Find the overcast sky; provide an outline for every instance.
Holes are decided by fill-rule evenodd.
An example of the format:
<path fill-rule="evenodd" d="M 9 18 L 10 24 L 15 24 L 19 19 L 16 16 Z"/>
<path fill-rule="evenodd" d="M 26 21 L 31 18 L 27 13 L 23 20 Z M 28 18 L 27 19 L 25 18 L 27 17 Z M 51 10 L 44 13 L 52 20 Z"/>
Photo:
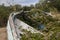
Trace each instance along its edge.
<path fill-rule="evenodd" d="M 38 2 L 40 0 L 0 0 L 0 4 L 4 3 L 4 4 L 8 6 L 8 5 L 12 4 L 16 4 L 27 5 L 34 4 Z"/>

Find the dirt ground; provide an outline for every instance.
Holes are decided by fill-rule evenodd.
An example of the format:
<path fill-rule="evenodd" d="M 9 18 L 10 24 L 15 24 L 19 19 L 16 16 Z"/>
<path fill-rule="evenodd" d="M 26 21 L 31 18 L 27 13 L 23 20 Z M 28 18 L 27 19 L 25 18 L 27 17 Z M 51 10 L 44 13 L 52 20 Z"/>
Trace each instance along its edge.
<path fill-rule="evenodd" d="M 7 34 L 6 27 L 2 27 L 4 28 L 0 28 L 0 40 L 7 40 Z"/>

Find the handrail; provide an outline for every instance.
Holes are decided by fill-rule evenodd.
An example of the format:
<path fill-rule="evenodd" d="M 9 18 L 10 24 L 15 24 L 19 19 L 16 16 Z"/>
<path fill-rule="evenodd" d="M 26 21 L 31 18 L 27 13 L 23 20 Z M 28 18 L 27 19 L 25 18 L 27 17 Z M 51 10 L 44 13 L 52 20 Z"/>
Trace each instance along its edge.
<path fill-rule="evenodd" d="M 17 11 L 17 14 L 13 12 L 14 13 L 11 13 L 9 17 L 8 22 L 7 31 L 8 29 L 7 33 L 10 33 L 8 32 L 11 31 L 11 34 L 13 37 L 13 39 L 12 39 L 8 37 L 8 40 L 20 40 L 19 36 L 18 38 L 18 32 L 17 34 L 16 28 L 14 24 L 14 19 L 15 15 L 19 14 Z M 7 34 L 9 35 L 11 35 L 9 34 Z"/>

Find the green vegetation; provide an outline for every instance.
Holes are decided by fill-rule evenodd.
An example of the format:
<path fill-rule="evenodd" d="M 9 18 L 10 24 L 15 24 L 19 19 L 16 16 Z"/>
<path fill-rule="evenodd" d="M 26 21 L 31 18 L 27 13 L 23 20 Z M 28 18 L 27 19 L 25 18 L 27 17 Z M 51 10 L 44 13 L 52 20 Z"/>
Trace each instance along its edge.
<path fill-rule="evenodd" d="M 59 3 L 60 1 L 58 0 L 56 1 L 56 0 L 55 1 L 53 0 L 53 2 L 50 0 L 50 3 L 47 2 L 47 0 L 43 2 L 41 6 L 38 2 L 35 7 L 29 10 L 31 12 L 25 13 L 25 15 L 24 16 L 25 18 L 23 18 L 23 16 L 20 17 L 20 16 L 18 17 L 19 19 L 32 26 L 32 27 L 34 27 L 34 28 L 38 29 L 37 27 L 38 27 L 39 24 L 43 24 L 47 27 L 44 28 L 44 30 L 42 30 L 43 33 L 46 33 L 48 35 L 46 36 L 48 38 L 48 40 L 60 40 L 59 38 L 60 36 L 56 38 L 56 36 L 58 34 L 58 32 L 60 32 L 60 22 L 59 22 L 60 20 L 56 16 L 54 19 L 52 16 L 47 16 L 47 15 L 45 15 L 45 12 L 51 12 L 52 13 L 52 12 L 56 12 L 57 9 L 57 12 L 60 11 L 59 7 L 60 5 L 57 4 L 60 4 L 60 3 Z M 49 36 L 49 34 L 51 34 L 51 36 Z M 51 31 L 54 33 L 52 34 Z M 57 1 L 59 1 L 58 3 Z M 43 13 L 42 11 L 44 11 Z M 53 3 L 53 2 L 55 2 Z M 55 4 L 56 3 L 56 5 Z M 58 5 L 58 6 L 57 5 Z M 25 9 L 26 9 L 26 8 Z M 58 13 L 57 13 L 58 14 Z M 60 14 L 59 14 L 60 15 Z M 21 18 L 22 17 L 22 18 Z M 48 37 L 49 36 L 49 37 Z M 44 39 L 44 38 L 43 39 Z"/>
<path fill-rule="evenodd" d="M 0 26 L 2 27 L 6 26 L 7 21 L 9 16 L 9 13 L 11 13 L 9 7 L 6 7 L 2 5 L 0 5 Z"/>
<path fill-rule="evenodd" d="M 33 27 L 35 28 L 38 29 L 38 25 L 42 24 L 45 25 L 44 30 L 38 30 L 41 31 L 46 34 L 49 35 L 48 33 L 52 34 L 50 32 L 52 31 L 54 33 L 51 36 L 49 36 L 50 37 L 49 40 L 60 40 L 59 38 L 60 36 L 59 36 L 56 38 L 56 36 L 60 32 L 60 20 L 58 19 L 58 17 L 60 18 L 60 12 L 59 11 L 60 11 L 60 0 L 45 0 L 43 1 L 41 0 L 39 1 L 40 2 L 35 4 L 35 6 L 34 5 L 31 5 L 31 6 L 24 6 L 23 8 L 21 5 L 8 6 L 7 8 L 6 6 L 3 5 L 0 5 L 0 27 L 5 27 L 10 13 L 12 13 L 14 11 L 13 8 L 15 8 L 16 7 L 16 10 L 15 11 L 17 12 L 22 10 L 24 10 L 24 11 L 30 11 L 30 12 L 27 12 L 24 14 L 22 16 L 20 15 L 17 16 L 17 18 L 19 18 L 19 19 L 32 26 Z M 41 40 L 44 40 L 44 38 L 40 34 L 35 34 L 34 33 L 33 34 L 29 32 L 26 32 L 28 35 L 26 36 L 26 34 L 22 35 L 22 39 L 21 40 L 30 40 L 31 39 L 31 40 L 40 40 L 41 39 Z M 56 14 L 59 14 L 59 16 L 57 15 L 57 17 L 54 18 L 52 16 L 48 16 L 45 14 L 46 11 L 48 14 L 50 12 L 53 14 L 53 11 L 56 17 Z M 46 36 L 48 38 L 48 37 Z M 57 12 L 57 13 L 56 13 Z"/>
<path fill-rule="evenodd" d="M 16 7 L 16 11 L 21 11 L 23 9 L 24 11 L 31 11 L 32 12 L 33 11 L 33 13 L 35 13 L 34 11 L 37 11 L 37 9 L 39 9 L 38 11 L 45 11 L 45 12 L 50 12 L 50 11 L 58 10 L 59 11 L 60 10 L 59 7 L 60 7 L 60 0 L 54 0 L 52 1 L 52 0 L 44 0 L 45 1 L 41 0 L 39 1 L 39 3 L 36 3 L 35 7 L 34 5 L 31 5 L 29 8 L 28 6 L 24 6 L 23 8 L 22 6 L 17 4 L 17 5 L 14 5 L 14 6 L 8 6 L 8 7 L 4 6 L 4 4 L 0 5 L 0 26 L 6 26 L 7 20 L 8 20 L 8 17 L 10 13 L 13 12 L 13 7 Z M 50 1 L 49 3 L 48 1 Z M 34 10 L 33 10 L 34 9 Z M 32 11 L 31 10 L 32 10 Z"/>
<path fill-rule="evenodd" d="M 22 31 L 26 33 L 21 36 L 22 37 L 21 40 L 44 40 L 42 38 L 44 37 L 38 33 L 31 33 L 30 31 L 24 30 L 25 31 Z"/>
<path fill-rule="evenodd" d="M 60 32 L 56 31 L 50 38 L 50 40 L 60 40 Z"/>
<path fill-rule="evenodd" d="M 5 27 L 7 25 L 7 21 L 10 14 L 11 13 L 13 12 L 13 7 L 15 6 L 9 6 L 7 7 L 2 4 L 1 6 L 0 4 L 0 27 Z M 18 8 L 16 8 L 17 10 L 15 11 L 20 11 L 21 9 L 20 5 L 14 5 Z"/>

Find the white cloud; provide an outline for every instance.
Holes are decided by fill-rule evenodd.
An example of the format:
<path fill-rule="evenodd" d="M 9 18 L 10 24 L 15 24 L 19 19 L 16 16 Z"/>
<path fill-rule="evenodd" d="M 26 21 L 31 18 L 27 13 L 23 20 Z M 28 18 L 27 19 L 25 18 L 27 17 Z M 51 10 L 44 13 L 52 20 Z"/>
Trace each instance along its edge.
<path fill-rule="evenodd" d="M 9 0 L 0 0 L 0 4 L 1 6 L 4 2 L 5 5 L 8 5 L 7 1 Z"/>
<path fill-rule="evenodd" d="M 7 6 L 11 4 L 12 6 L 12 4 L 16 4 L 27 5 L 34 4 L 39 1 L 35 0 L 0 0 L 0 4 L 4 3 L 6 6 L 7 4 Z"/>

